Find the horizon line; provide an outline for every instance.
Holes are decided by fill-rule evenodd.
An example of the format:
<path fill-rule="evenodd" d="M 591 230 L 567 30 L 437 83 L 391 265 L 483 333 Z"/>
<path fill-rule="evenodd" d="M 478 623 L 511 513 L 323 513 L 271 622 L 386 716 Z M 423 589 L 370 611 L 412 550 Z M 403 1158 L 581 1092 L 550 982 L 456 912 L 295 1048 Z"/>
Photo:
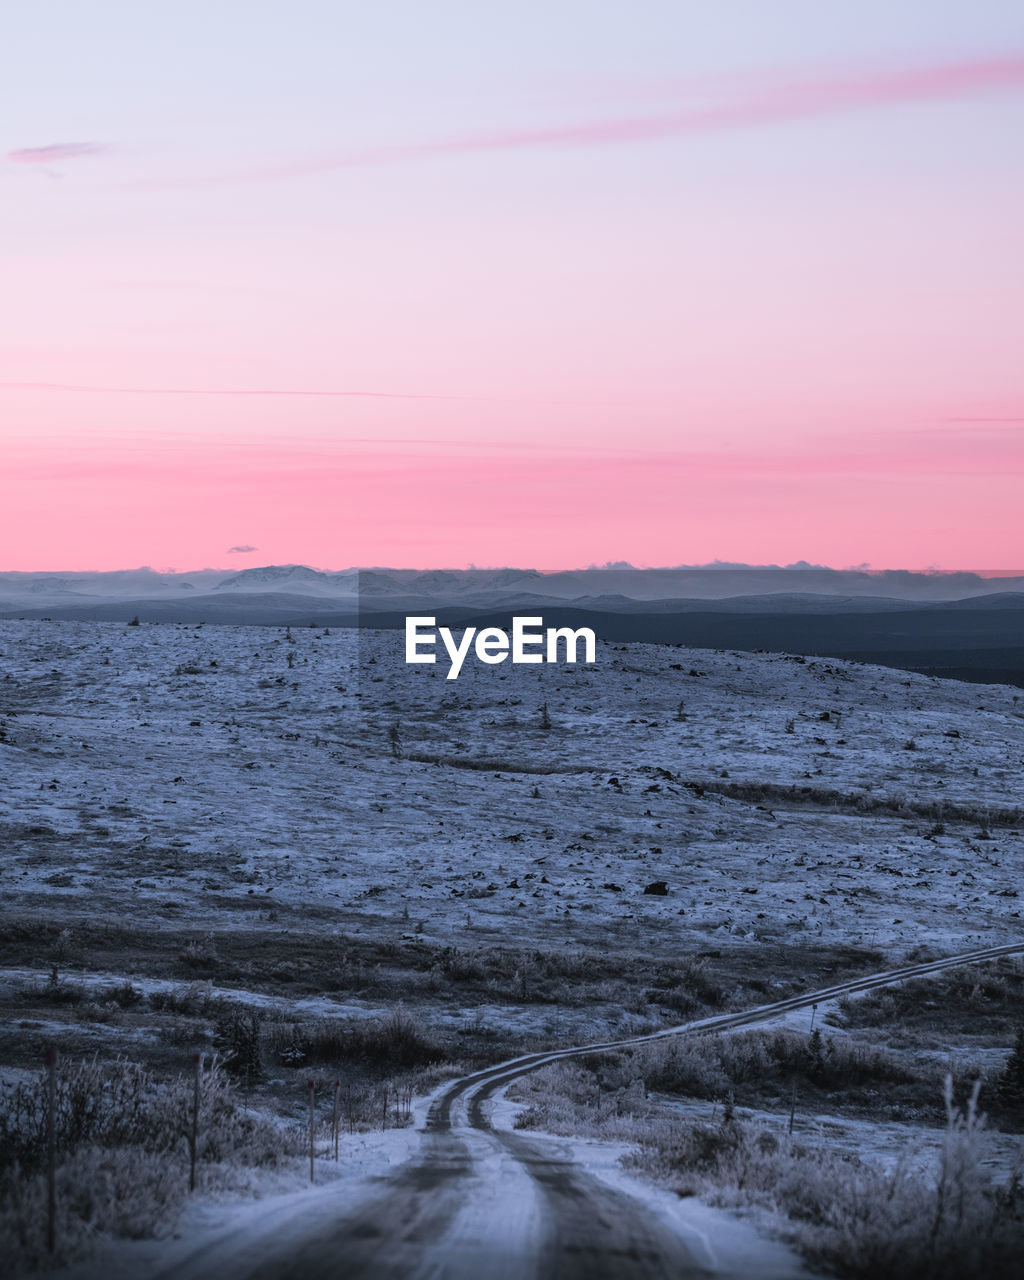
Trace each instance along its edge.
<path fill-rule="evenodd" d="M 443 565 L 416 566 L 386 565 L 349 565 L 337 569 L 297 562 L 273 563 L 258 565 L 204 566 L 200 568 L 180 569 L 173 567 L 158 569 L 145 565 L 105 569 L 0 569 L 0 575 L 37 576 L 93 576 L 115 574 L 151 574 L 158 577 L 221 573 L 234 574 L 271 569 L 304 569 L 318 574 L 398 573 L 453 573 L 457 574 L 510 572 L 551 576 L 560 574 L 621 572 L 634 573 L 700 572 L 714 573 L 729 572 L 823 573 L 872 577 L 888 574 L 903 574 L 921 577 L 972 576 L 985 580 L 1024 577 L 1024 570 L 929 566 L 914 568 L 902 566 L 873 566 L 867 563 L 839 567 L 802 561 L 785 564 L 754 564 L 716 560 L 700 564 L 636 565 L 626 562 L 611 562 L 581 566 L 546 568 L 506 564 L 486 566 L 471 564 L 461 566 Z"/>

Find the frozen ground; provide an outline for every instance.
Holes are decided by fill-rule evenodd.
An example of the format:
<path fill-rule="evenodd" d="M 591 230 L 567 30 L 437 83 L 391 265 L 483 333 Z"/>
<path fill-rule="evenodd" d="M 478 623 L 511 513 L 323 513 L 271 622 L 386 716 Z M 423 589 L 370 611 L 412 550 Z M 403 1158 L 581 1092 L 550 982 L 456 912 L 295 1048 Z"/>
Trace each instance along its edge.
<path fill-rule="evenodd" d="M 371 1194 L 373 1182 L 412 1157 L 418 1144 L 418 1136 L 411 1128 L 374 1133 L 346 1134 L 337 1165 L 330 1158 L 317 1160 L 317 1185 L 310 1188 L 304 1162 L 296 1161 L 294 1169 L 258 1176 L 251 1200 L 241 1201 L 234 1197 L 194 1199 L 169 1238 L 140 1242 L 103 1241 L 95 1253 L 76 1266 L 58 1271 L 65 1280 L 94 1280 L 100 1272 L 110 1280 L 135 1280 L 139 1277 L 184 1274 L 198 1277 L 203 1274 L 222 1278 L 250 1274 L 270 1247 L 284 1248 L 289 1238 L 300 1240 Z"/>
<path fill-rule="evenodd" d="M 164 1280 L 238 1280 L 258 1274 L 269 1258 L 308 1255 L 311 1243 L 328 1236 L 340 1220 L 363 1211 L 388 1178 L 416 1156 L 421 1137 L 413 1129 L 346 1136 L 340 1163 L 318 1162 L 320 1185 L 284 1191 L 268 1178 L 251 1202 L 204 1200 L 192 1202 L 170 1239 L 140 1242 L 106 1241 L 84 1262 L 58 1273 L 66 1280 L 133 1280 L 143 1274 Z M 510 1280 L 535 1278 L 548 1224 L 538 1194 L 521 1168 L 494 1144 L 477 1135 L 473 1140 L 475 1186 L 463 1189 L 463 1204 L 438 1238 L 424 1241 L 415 1266 L 400 1273 L 424 1278 L 441 1275 L 466 1280 L 495 1275 Z M 651 1186 L 625 1173 L 618 1163 L 628 1144 L 534 1137 L 535 1144 L 548 1151 L 553 1164 L 565 1161 L 635 1203 L 637 1213 L 649 1214 L 684 1245 L 696 1265 L 695 1275 L 752 1280 L 800 1280 L 811 1275 L 789 1249 L 729 1214 Z M 517 1107 L 501 1100 L 492 1115 L 495 1127 L 508 1131 Z M 328 1250 L 315 1274 L 329 1274 L 332 1253 Z"/>
<path fill-rule="evenodd" d="M 1019 941 L 1023 814 L 1017 785 L 1024 756 L 1024 695 L 1010 687 L 969 685 L 825 659 L 602 644 L 592 667 L 466 666 L 458 681 L 445 681 L 445 667 L 406 667 L 401 632 L 49 622 L 0 622 L 1 914 L 13 967 L 0 970 L 0 1001 L 13 1013 L 4 1046 L 52 1034 L 68 1053 L 137 1052 L 180 1070 L 174 1015 L 158 1012 L 157 998 L 205 977 L 203 1000 L 262 1009 L 272 1023 L 374 1017 L 403 999 L 447 1038 L 449 1056 L 520 1042 L 578 1043 L 687 1017 L 657 1006 L 654 967 L 705 955 L 747 985 L 721 998 L 748 1004 L 827 983 L 831 963 L 882 968 L 923 947 L 940 954 Z M 688 1258 L 722 1274 L 748 1274 L 757 1255 L 769 1274 L 799 1274 L 793 1259 L 725 1216 L 642 1186 L 616 1166 L 621 1149 L 595 1142 L 469 1136 L 476 1198 L 430 1234 L 433 1256 L 482 1257 L 511 1185 L 528 1170 L 555 1169 L 567 1203 L 585 1185 L 599 1204 L 643 1200 L 643 1230 L 684 1242 Z M 183 1275 L 237 1256 L 241 1270 L 273 1223 L 305 1240 L 374 1187 L 419 1139 L 407 1131 L 354 1137 L 338 1183 L 309 1194 L 268 1182 L 256 1207 L 191 1205 L 177 1241 L 129 1247 L 110 1256 L 126 1277 L 153 1258 Z M 797 1115 L 798 1131 L 837 1149 L 889 1163 L 911 1143 L 925 1158 L 939 1139 L 922 1127 L 826 1113 Z M 56 992 L 63 982 L 88 1010 L 127 977 L 144 1000 L 106 1024 Z M 462 962 L 490 949 L 514 955 L 502 980 L 448 981 Z M 538 1238 L 537 1207 L 525 1192 L 507 1226 L 517 1240 Z M 543 986 L 541 956 L 564 948 L 580 960 Z M 604 956 L 637 977 L 634 994 L 594 969 Z M 402 953 L 393 985 L 372 973 L 392 942 Z M 962 1037 L 999 1067 L 1006 1043 Z M 408 1170 L 393 1182 L 399 1199 L 420 1194 Z M 278 1063 L 269 1090 L 294 1091 L 292 1077 Z M 19 1079 L 30 1060 L 22 1053 L 2 1075 Z M 680 1114 L 702 1115 L 707 1105 L 676 1100 Z M 194 1037 L 203 1017 L 188 1015 L 183 1032 Z M 111 946 L 96 943 L 109 921 Z"/>
<path fill-rule="evenodd" d="M 181 928 L 282 926 L 446 940 L 651 945 L 670 951 L 746 940 L 861 943 L 894 953 L 922 943 L 954 951 L 1012 940 L 1020 935 L 1021 820 L 1013 814 L 1024 751 L 1024 702 L 1010 687 L 970 685 L 831 660 L 640 646 L 600 646 L 594 667 L 466 665 L 458 681 L 445 681 L 445 667 L 406 667 L 401 633 L 12 621 L 0 623 L 0 813 L 5 849 L 0 891 L 3 908 L 124 917 Z M 664 897 L 642 891 L 664 880 Z M 544 702 L 553 727 L 540 728 Z"/>
<path fill-rule="evenodd" d="M 639 1201 L 674 1233 L 686 1242 L 698 1265 L 715 1277 L 744 1277 L 748 1280 L 801 1280 L 812 1275 L 786 1245 L 733 1216 L 705 1205 L 694 1197 L 683 1198 L 633 1177 L 622 1169 L 622 1157 L 632 1149 L 629 1144 L 584 1139 L 550 1138 L 552 1148 L 611 1187 Z M 488 1111 L 493 1128 L 506 1131 L 513 1129 L 516 1115 L 523 1107 L 501 1095 Z"/>

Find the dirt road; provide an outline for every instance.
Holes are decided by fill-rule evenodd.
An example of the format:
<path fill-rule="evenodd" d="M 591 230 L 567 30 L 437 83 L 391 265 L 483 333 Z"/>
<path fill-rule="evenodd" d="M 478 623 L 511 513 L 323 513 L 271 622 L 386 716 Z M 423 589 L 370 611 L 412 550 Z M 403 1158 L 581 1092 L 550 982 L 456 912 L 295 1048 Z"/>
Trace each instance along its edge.
<path fill-rule="evenodd" d="M 766 1005 L 647 1035 L 530 1055 L 483 1070 L 447 1085 L 433 1100 L 427 1111 L 419 1156 L 375 1183 L 335 1218 L 325 1221 L 323 1212 L 303 1230 L 300 1205 L 286 1232 L 272 1232 L 263 1241 L 226 1237 L 162 1272 L 158 1280 L 364 1280 L 634 1280 L 688 1280 L 723 1274 L 699 1243 L 686 1239 L 649 1206 L 586 1171 L 565 1153 L 565 1144 L 491 1127 L 488 1102 L 515 1080 L 549 1063 L 671 1036 L 702 1034 L 763 1023 L 787 1012 L 948 968 L 1024 951 L 1023 942 L 905 966 Z"/>

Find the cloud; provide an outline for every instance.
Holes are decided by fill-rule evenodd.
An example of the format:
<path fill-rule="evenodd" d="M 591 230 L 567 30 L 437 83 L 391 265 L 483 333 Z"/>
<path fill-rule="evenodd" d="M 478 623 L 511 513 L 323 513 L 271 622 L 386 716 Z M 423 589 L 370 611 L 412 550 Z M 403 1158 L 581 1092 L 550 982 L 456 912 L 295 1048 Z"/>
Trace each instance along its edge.
<path fill-rule="evenodd" d="M 0 385 L 2 391 L 40 391 L 79 392 L 135 396 L 152 396 L 269 397 L 357 398 L 412 400 L 448 400 L 453 399 L 488 400 L 494 397 L 458 396 L 417 393 L 382 392 L 365 390 L 260 388 L 133 387 L 59 383 L 3 381 Z"/>
<path fill-rule="evenodd" d="M 228 548 L 227 554 L 246 554 L 255 552 L 258 548 L 248 545 L 239 545 Z"/>
<path fill-rule="evenodd" d="M 78 143 L 63 143 L 12 150 L 7 153 L 7 160 L 18 164 L 33 165 L 44 165 L 94 156 L 105 152 L 108 148 L 104 145 L 93 142 L 80 142 Z"/>
<path fill-rule="evenodd" d="M 746 90 L 714 104 L 643 116 L 599 119 L 572 124 L 480 133 L 416 143 L 306 157 L 271 167 L 207 179 L 213 182 L 286 178 L 348 168 L 474 153 L 544 148 L 616 145 L 763 126 L 868 108 L 965 96 L 996 90 L 1024 88 L 1024 52 L 942 65 L 881 69 L 825 79 L 809 79 Z"/>

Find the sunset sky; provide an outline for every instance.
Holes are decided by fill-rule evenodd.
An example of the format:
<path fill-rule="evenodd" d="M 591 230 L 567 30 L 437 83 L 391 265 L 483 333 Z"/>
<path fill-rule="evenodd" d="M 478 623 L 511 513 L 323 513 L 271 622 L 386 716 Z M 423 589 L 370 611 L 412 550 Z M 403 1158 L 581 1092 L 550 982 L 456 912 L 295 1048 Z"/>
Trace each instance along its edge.
<path fill-rule="evenodd" d="M 620 559 L 648 566 L 712 561 L 1012 570 L 1024 539 L 1024 7 L 1015 0 L 723 0 L 543 1 L 389 0 L 373 5 L 324 0 L 39 0 L 5 10 L 0 82 L 0 569 L 192 568 L 255 564 L 571 567 Z"/>

